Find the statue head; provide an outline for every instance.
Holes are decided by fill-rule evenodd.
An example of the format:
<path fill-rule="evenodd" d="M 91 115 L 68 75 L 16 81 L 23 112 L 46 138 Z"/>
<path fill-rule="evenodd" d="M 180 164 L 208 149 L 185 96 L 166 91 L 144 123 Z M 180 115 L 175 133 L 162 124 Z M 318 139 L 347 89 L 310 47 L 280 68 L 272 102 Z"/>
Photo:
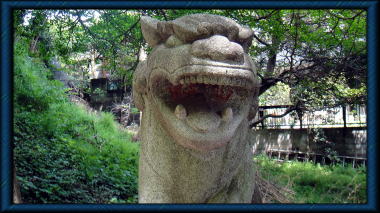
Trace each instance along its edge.
<path fill-rule="evenodd" d="M 241 26 L 231 19 L 220 16 L 208 14 L 194 14 L 181 17 L 172 21 L 160 21 L 145 16 L 141 18 L 141 26 L 143 35 L 149 46 L 153 48 L 147 59 L 139 64 L 134 75 L 133 86 L 133 95 L 136 106 L 143 111 L 148 103 L 155 112 L 154 116 L 162 125 L 164 130 L 173 138 L 175 142 L 187 148 L 199 151 L 209 151 L 226 145 L 231 139 L 242 122 L 256 113 L 257 99 L 259 81 L 255 67 L 248 54 L 248 49 L 252 41 L 253 32 L 248 28 Z"/>

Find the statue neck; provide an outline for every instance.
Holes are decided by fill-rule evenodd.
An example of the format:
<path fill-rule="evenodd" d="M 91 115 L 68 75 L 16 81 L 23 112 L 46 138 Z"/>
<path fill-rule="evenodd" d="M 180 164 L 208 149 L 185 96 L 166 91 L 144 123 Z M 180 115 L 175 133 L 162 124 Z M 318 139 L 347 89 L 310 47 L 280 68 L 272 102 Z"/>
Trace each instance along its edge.
<path fill-rule="evenodd" d="M 245 143 L 245 134 L 237 134 L 225 147 L 206 153 L 201 153 L 190 150 L 176 143 L 172 137 L 166 131 L 147 104 L 142 117 L 141 136 L 140 160 L 139 165 L 139 203 L 203 203 L 208 201 L 221 202 L 226 202 L 226 195 L 219 195 L 227 192 L 233 179 L 238 173 L 242 160 L 242 150 L 250 152 Z M 237 129 L 245 128 L 243 125 Z"/>

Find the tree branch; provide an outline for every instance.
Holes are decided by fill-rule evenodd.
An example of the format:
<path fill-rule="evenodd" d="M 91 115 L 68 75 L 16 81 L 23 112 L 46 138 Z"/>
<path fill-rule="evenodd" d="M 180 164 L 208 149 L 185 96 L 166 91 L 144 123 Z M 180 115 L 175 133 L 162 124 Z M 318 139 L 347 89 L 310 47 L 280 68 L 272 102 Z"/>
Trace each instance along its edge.
<path fill-rule="evenodd" d="M 111 39 L 104 38 L 99 36 L 90 30 L 83 22 L 80 17 L 81 15 L 79 11 L 76 11 L 76 15 L 78 16 L 78 20 L 81 25 L 85 30 L 88 33 L 94 38 L 100 39 L 106 41 L 112 45 L 113 45 L 114 47 L 116 38 L 118 38 L 122 36 L 124 36 L 124 37 L 121 42 L 126 41 L 126 38 L 131 37 L 127 34 L 131 31 L 136 27 L 140 20 L 140 18 L 134 23 L 125 31 L 122 32 L 118 35 Z"/>
<path fill-rule="evenodd" d="M 163 16 L 165 21 L 168 21 L 168 18 L 164 9 L 161 9 L 159 10 Z"/>
<path fill-rule="evenodd" d="M 285 116 L 291 112 L 298 109 L 298 106 L 296 105 L 294 106 L 290 106 L 284 113 L 280 115 L 270 114 L 264 116 L 258 120 L 253 122 L 249 124 L 249 128 L 255 127 L 258 124 L 262 122 L 266 119 L 270 117 L 275 118 L 280 118 Z"/>
<path fill-rule="evenodd" d="M 81 19 L 81 15 L 79 11 L 77 11 L 74 13 L 78 16 L 78 20 L 80 24 L 88 34 L 89 34 L 94 38 L 100 39 L 106 41 L 111 44 L 115 43 L 113 41 L 99 36 L 94 33 L 85 25 Z"/>
<path fill-rule="evenodd" d="M 264 16 L 259 17 L 254 19 L 254 21 L 259 21 L 263 19 L 266 19 L 272 16 L 274 13 L 280 11 L 278 10 L 272 10 L 270 13 Z"/>
<path fill-rule="evenodd" d="M 126 42 L 128 37 L 129 39 L 130 37 L 131 36 L 127 34 L 132 31 L 137 25 L 140 21 L 140 18 L 138 18 L 138 20 L 133 24 L 124 32 L 119 36 L 124 35 L 124 39 L 123 37 L 122 42 Z M 133 39 L 135 39 L 134 37 Z"/>
<path fill-rule="evenodd" d="M 257 36 L 255 35 L 257 34 L 253 33 L 253 37 L 260 43 L 266 46 L 267 46 L 271 45 L 261 39 Z"/>
<path fill-rule="evenodd" d="M 293 11 L 292 17 L 295 17 L 295 32 L 294 41 L 294 45 L 291 52 L 290 59 L 290 70 L 293 70 L 294 61 L 294 57 L 295 53 L 298 43 L 298 31 L 300 19 L 299 16 L 299 12 L 296 13 L 296 15 Z"/>
<path fill-rule="evenodd" d="M 343 17 L 333 13 L 331 11 L 327 10 L 327 13 L 330 15 L 334 16 L 336 18 L 343 20 L 353 20 L 358 16 L 362 14 L 362 13 L 366 11 L 364 10 L 363 10 L 354 15 L 355 16 L 349 17 Z"/>
<path fill-rule="evenodd" d="M 262 78 L 261 87 L 260 85 L 259 95 L 260 95 L 266 91 L 268 89 L 273 86 L 277 83 L 281 81 L 282 83 L 285 79 L 285 75 L 290 75 L 299 72 L 312 69 L 312 68 L 316 67 L 316 64 L 314 64 L 309 66 L 300 68 L 300 65 L 299 65 L 294 69 L 289 69 L 282 72 L 277 76 L 276 77 Z"/>

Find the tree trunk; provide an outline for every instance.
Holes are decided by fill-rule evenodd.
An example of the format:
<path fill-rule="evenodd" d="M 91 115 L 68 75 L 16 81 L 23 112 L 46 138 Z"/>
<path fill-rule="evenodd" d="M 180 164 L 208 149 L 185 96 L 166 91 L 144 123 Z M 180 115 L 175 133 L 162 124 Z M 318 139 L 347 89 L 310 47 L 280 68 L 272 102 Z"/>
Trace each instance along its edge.
<path fill-rule="evenodd" d="M 39 39 L 39 35 L 36 36 L 32 39 L 30 47 L 30 51 L 31 53 L 35 53 L 36 51 L 37 44 Z"/>
<path fill-rule="evenodd" d="M 22 203 L 21 194 L 18 182 L 16 176 L 16 168 L 13 162 L 13 202 L 14 204 L 18 204 Z"/>

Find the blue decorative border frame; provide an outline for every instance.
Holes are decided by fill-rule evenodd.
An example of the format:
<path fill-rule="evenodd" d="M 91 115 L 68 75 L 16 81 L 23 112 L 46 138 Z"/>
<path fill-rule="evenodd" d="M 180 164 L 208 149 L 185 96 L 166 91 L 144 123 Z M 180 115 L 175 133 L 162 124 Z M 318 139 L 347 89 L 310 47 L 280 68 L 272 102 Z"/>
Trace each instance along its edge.
<path fill-rule="evenodd" d="M 273 210 L 297 211 L 302 210 L 350 210 L 373 211 L 377 209 L 376 199 L 378 194 L 377 175 L 377 146 L 376 142 L 377 136 L 376 128 L 377 102 L 377 72 L 378 64 L 376 60 L 378 43 L 377 14 L 378 5 L 377 1 L 296 1 L 291 1 L 1 1 L 1 104 L 1 182 L 0 193 L 1 211 L 7 212 L 16 211 L 70 211 L 74 210 L 89 211 L 144 211 L 155 210 L 159 211 L 198 210 L 238 211 Z M 367 190 L 368 200 L 367 204 L 250 204 L 156 204 L 38 204 L 12 204 L 12 169 L 11 165 L 12 153 L 11 146 L 12 114 L 12 69 L 13 65 L 12 54 L 12 9 L 22 9 L 20 8 L 37 9 L 70 9 L 74 8 L 83 9 L 143 9 L 154 9 L 158 8 L 177 9 L 209 9 L 213 8 L 224 9 L 318 9 L 350 9 L 355 8 L 368 10 L 367 26 L 368 68 L 368 116 L 367 124 L 368 128 L 368 161 Z"/>

